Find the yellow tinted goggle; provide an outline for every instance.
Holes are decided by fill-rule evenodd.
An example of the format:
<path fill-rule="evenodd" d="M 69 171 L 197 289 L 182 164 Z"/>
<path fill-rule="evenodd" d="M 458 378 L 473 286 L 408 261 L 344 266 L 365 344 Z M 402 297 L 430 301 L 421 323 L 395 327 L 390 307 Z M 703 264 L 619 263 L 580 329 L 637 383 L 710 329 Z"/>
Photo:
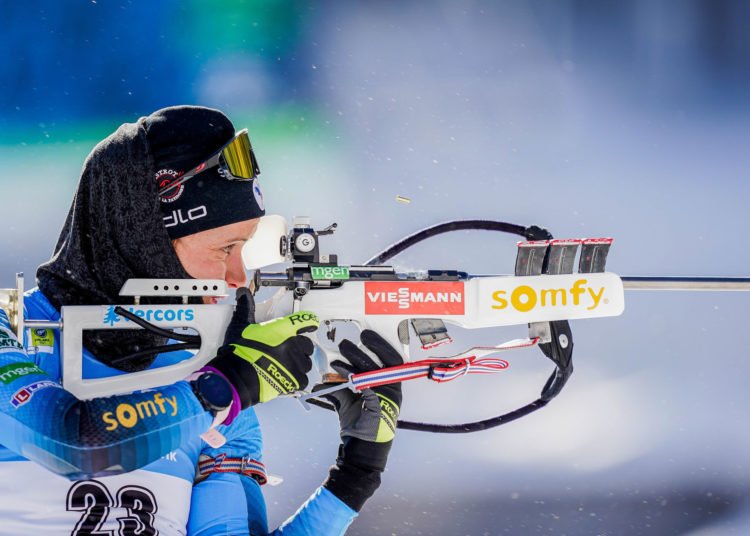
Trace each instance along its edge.
<path fill-rule="evenodd" d="M 243 129 L 235 135 L 235 137 L 205 161 L 182 175 L 180 178 L 159 191 L 160 196 L 178 187 L 182 184 L 205 170 L 218 166 L 220 175 L 226 179 L 231 180 L 250 181 L 254 179 L 261 173 L 250 142 L 247 129 Z"/>

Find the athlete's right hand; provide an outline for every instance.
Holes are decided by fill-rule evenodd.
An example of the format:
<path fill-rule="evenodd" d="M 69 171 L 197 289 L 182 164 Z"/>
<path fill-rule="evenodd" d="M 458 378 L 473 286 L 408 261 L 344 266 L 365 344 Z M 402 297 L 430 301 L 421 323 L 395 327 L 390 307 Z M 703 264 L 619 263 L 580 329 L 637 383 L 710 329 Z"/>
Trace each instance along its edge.
<path fill-rule="evenodd" d="M 311 356 L 314 349 L 312 341 L 300 334 L 315 331 L 318 327 L 318 318 L 311 312 L 300 312 L 259 324 L 255 323 L 255 304 L 252 296 L 246 288 L 239 288 L 237 292 L 236 309 L 225 335 L 224 343 L 213 360 L 208 364 L 226 377 L 237 391 L 242 408 L 271 400 L 279 395 L 290 394 L 305 388 L 308 383 L 307 374 L 312 368 Z"/>

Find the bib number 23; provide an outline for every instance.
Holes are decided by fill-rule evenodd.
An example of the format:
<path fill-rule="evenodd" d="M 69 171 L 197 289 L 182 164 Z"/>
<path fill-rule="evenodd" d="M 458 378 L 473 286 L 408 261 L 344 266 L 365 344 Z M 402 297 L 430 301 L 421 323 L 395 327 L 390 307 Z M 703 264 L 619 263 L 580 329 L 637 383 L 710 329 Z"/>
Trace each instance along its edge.
<path fill-rule="evenodd" d="M 149 490 L 139 486 L 125 486 L 119 489 L 114 497 L 103 484 L 95 480 L 77 481 L 67 493 L 66 510 L 81 512 L 81 517 L 71 532 L 71 536 L 157 536 L 158 532 L 154 527 L 154 515 L 158 509 L 155 498 Z M 102 529 L 112 508 L 125 509 L 126 515 L 117 518 L 119 527 L 116 531 Z"/>

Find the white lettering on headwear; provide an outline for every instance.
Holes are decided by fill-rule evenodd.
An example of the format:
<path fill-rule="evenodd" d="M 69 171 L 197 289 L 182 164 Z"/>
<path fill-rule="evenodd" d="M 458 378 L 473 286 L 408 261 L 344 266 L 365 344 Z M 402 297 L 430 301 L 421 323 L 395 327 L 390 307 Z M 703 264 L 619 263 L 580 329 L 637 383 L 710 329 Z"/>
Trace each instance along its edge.
<path fill-rule="evenodd" d="M 187 223 L 207 216 L 207 209 L 205 205 L 196 207 L 187 211 L 186 218 L 181 209 L 173 210 L 171 215 L 164 217 L 165 227 L 167 228 L 175 226 L 179 223 Z"/>

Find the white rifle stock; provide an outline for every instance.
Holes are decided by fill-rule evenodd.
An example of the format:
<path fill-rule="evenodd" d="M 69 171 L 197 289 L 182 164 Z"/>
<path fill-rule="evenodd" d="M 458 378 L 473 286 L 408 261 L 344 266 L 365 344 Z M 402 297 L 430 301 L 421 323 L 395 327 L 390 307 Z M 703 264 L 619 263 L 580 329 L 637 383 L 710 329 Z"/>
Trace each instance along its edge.
<path fill-rule="evenodd" d="M 540 344 L 549 342 L 547 331 L 538 327 L 554 321 L 616 316 L 624 311 L 624 290 L 750 290 L 750 278 L 620 276 L 610 273 L 540 273 L 542 264 L 520 276 L 472 275 L 455 271 L 430 271 L 414 274 L 399 274 L 389 265 L 339 266 L 335 255 L 320 255 L 317 237 L 334 232 L 335 224 L 318 233 L 310 227 L 309 218 L 297 218 L 290 233 L 282 216 L 265 216 L 255 235 L 242 250 L 246 268 L 256 270 L 251 290 L 272 286 L 278 289 L 271 298 L 256 304 L 256 320 L 260 322 L 303 310 L 315 312 L 322 324 L 315 336 L 326 358 L 317 364 L 321 375 L 330 371 L 329 363 L 341 357 L 335 347 L 325 343 L 338 322 L 354 323 L 361 329 L 374 329 L 408 357 L 409 330 L 418 335 L 424 348 L 451 342 L 445 324 L 474 328 L 530 324 L 532 335 L 541 334 Z M 23 338 L 25 329 L 58 329 L 62 344 L 63 385 L 81 400 L 167 385 L 182 380 L 215 356 L 233 311 L 233 304 L 188 304 L 189 297 L 223 297 L 228 292 L 224 280 L 130 280 L 122 287 L 121 296 L 132 298 L 134 304 L 121 306 L 131 313 L 162 329 L 189 328 L 200 334 L 201 348 L 191 357 L 169 366 L 103 378 L 83 378 L 82 335 L 85 330 L 138 328 L 135 323 L 114 313 L 115 306 L 64 306 L 59 321 L 23 319 L 23 274 L 18 275 L 15 289 L 0 289 L 0 304 L 8 313 L 14 330 Z M 557 241 L 560 263 L 572 266 L 573 259 L 564 255 L 575 251 L 581 241 Z M 140 297 L 182 298 L 182 305 L 139 305 Z M 294 263 L 282 273 L 265 273 L 257 268 L 289 260 Z M 527 253 L 548 248 L 540 242 L 522 243 Z"/>

